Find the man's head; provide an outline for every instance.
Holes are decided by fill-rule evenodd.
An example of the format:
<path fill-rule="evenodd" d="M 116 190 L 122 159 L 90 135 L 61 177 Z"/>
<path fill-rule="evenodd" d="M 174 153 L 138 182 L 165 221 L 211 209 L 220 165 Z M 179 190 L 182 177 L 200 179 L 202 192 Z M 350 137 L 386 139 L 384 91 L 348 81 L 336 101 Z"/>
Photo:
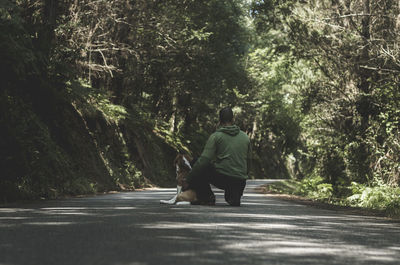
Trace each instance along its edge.
<path fill-rule="evenodd" d="M 230 107 L 226 107 L 222 109 L 221 109 L 219 113 L 219 121 L 221 125 L 231 124 L 233 121 L 233 112 L 231 108 Z"/>

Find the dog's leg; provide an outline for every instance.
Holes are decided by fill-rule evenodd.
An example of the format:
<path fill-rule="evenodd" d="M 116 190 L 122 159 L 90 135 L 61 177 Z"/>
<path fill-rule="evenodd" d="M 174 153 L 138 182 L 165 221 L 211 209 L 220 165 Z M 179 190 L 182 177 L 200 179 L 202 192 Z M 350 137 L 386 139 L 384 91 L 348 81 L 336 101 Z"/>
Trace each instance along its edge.
<path fill-rule="evenodd" d="M 184 193 L 182 191 L 182 186 L 177 186 L 177 193 L 176 200 L 175 204 L 178 205 L 190 205 L 190 201 L 182 201 L 182 199 L 180 195 L 180 194 Z"/>
<path fill-rule="evenodd" d="M 182 186 L 179 186 L 178 184 L 177 188 L 177 192 L 175 196 L 169 200 L 160 200 L 160 203 L 163 204 L 167 204 L 172 205 L 176 203 L 178 195 L 181 193 L 182 193 Z"/>
<path fill-rule="evenodd" d="M 160 203 L 163 204 L 167 204 L 172 205 L 176 203 L 176 200 L 178 195 L 176 194 L 174 197 L 169 200 L 160 200 Z"/>

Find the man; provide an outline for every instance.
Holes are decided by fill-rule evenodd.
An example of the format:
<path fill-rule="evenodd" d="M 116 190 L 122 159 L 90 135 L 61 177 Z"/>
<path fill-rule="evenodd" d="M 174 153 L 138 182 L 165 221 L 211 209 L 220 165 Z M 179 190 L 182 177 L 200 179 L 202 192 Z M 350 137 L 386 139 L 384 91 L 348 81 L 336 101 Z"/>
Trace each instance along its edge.
<path fill-rule="evenodd" d="M 240 206 L 240 202 L 246 183 L 248 176 L 251 150 L 249 137 L 237 126 L 233 124 L 233 113 L 231 108 L 227 107 L 219 111 L 219 118 L 220 126 L 209 138 L 201 155 L 194 165 L 192 171 L 187 177 L 189 188 L 195 190 L 197 194 L 198 201 L 191 204 L 211 205 L 215 205 L 215 196 L 212 191 L 210 185 L 211 184 L 225 191 L 225 199 L 228 204 L 232 206 Z"/>

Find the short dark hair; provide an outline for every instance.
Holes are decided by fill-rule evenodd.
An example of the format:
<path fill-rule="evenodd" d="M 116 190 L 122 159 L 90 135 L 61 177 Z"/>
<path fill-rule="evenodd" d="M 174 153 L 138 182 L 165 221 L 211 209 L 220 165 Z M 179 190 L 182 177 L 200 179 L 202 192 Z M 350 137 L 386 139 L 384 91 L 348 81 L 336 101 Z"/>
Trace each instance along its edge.
<path fill-rule="evenodd" d="M 231 108 L 230 107 L 226 107 L 222 109 L 221 109 L 219 113 L 219 119 L 220 123 L 229 123 L 233 121 L 233 112 Z"/>

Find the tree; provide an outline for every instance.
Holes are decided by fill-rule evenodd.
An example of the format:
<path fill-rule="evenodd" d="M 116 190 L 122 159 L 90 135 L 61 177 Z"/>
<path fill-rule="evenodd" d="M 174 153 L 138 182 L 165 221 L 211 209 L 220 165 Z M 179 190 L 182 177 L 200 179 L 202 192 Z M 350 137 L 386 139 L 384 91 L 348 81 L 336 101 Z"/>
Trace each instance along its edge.
<path fill-rule="evenodd" d="M 352 1 L 268 1 L 253 1 L 255 22 L 261 34 L 269 34 L 278 29 L 283 36 L 275 37 L 273 41 L 285 40 L 289 47 L 285 54 L 292 54 L 296 60 L 305 60 L 305 65 L 313 74 L 311 79 L 296 85 L 300 88 L 297 94 L 301 100 L 300 108 L 305 116 L 301 124 L 302 130 L 301 136 L 307 147 L 301 151 L 306 155 L 305 163 L 313 175 L 319 175 L 336 187 L 336 192 L 346 191 L 339 186 L 346 187 L 351 181 L 370 182 L 377 178 L 392 183 L 399 181 L 398 173 L 395 169 L 400 161 L 394 153 L 398 148 L 397 142 L 398 134 L 397 120 L 394 110 L 397 106 L 398 60 L 397 52 L 399 6 L 396 1 L 383 0 L 379 1 L 356 0 Z M 397 100 L 382 100 L 389 95 Z"/>

